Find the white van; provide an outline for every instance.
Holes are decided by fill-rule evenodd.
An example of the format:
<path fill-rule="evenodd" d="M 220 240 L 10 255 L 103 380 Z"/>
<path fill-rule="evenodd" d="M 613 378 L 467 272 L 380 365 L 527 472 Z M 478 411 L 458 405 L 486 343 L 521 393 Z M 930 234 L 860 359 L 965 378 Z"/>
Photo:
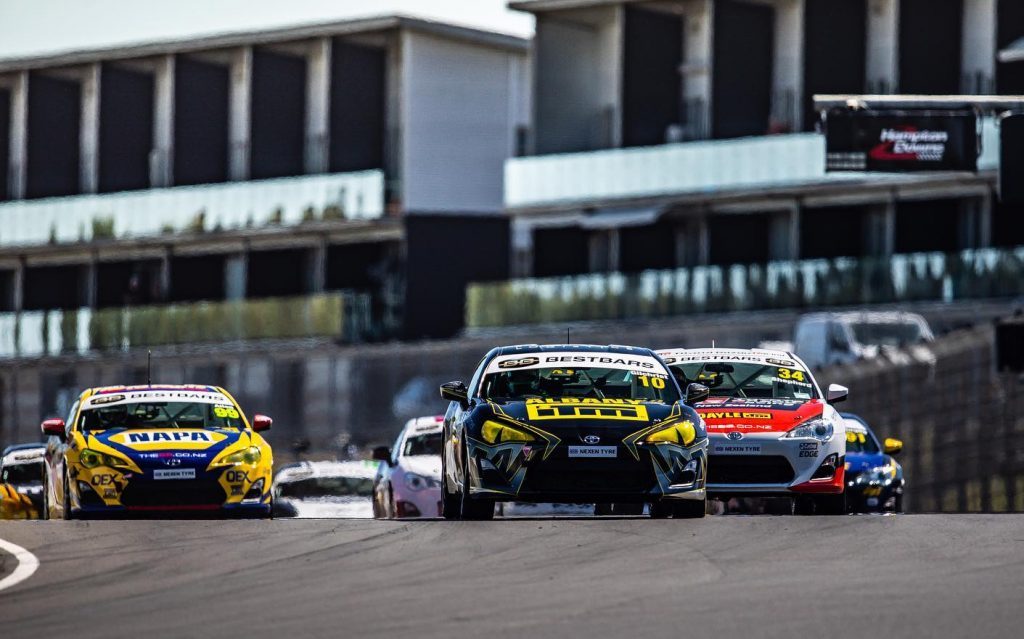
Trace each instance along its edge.
<path fill-rule="evenodd" d="M 883 349 L 904 347 L 931 341 L 935 338 L 925 319 L 917 314 L 898 312 L 838 312 L 834 313 L 814 313 L 801 316 L 795 328 L 793 351 L 810 367 L 818 368 L 855 361 L 859 359 L 876 357 Z"/>

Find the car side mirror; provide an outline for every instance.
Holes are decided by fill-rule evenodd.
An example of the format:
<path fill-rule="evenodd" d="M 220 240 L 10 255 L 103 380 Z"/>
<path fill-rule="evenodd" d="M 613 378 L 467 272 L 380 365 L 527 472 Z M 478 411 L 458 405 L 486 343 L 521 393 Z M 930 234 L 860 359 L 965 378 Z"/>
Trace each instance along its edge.
<path fill-rule="evenodd" d="M 885 454 L 895 455 L 901 452 L 903 447 L 903 443 L 901 440 L 893 438 L 885 438 L 883 446 Z"/>
<path fill-rule="evenodd" d="M 263 432 L 272 428 L 273 421 L 270 417 L 258 414 L 253 417 L 252 429 L 256 432 Z"/>
<path fill-rule="evenodd" d="M 372 451 L 372 459 L 375 461 L 386 462 L 390 467 L 391 463 L 391 452 L 389 448 L 385 446 L 374 447 Z"/>
<path fill-rule="evenodd" d="M 44 435 L 57 437 L 64 441 L 66 434 L 66 425 L 63 419 L 57 418 L 44 420 L 41 425 L 41 430 Z"/>
<path fill-rule="evenodd" d="M 836 384 L 830 384 L 827 393 L 827 399 L 828 403 L 833 404 L 845 401 L 848 397 L 849 391 L 847 387 Z"/>
<path fill-rule="evenodd" d="M 687 385 L 686 390 L 684 403 L 692 407 L 696 404 L 706 400 L 710 394 L 710 389 L 705 385 L 698 383 L 691 383 Z"/>
<path fill-rule="evenodd" d="M 467 408 L 469 404 L 468 399 L 468 390 L 464 382 L 460 381 L 453 381 L 441 385 L 440 390 L 440 394 L 443 399 L 459 403 L 463 409 Z"/>

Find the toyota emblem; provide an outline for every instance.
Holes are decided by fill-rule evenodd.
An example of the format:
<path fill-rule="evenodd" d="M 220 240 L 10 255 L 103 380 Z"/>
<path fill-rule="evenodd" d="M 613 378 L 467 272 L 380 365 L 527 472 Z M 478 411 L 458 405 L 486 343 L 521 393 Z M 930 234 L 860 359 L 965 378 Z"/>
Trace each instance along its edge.
<path fill-rule="evenodd" d="M 739 440 L 743 438 L 743 434 L 740 432 L 736 431 L 732 431 L 727 434 L 727 437 L 731 440 Z"/>
<path fill-rule="evenodd" d="M 181 459 L 175 458 L 168 459 L 164 459 L 164 464 L 168 466 L 177 466 L 181 465 Z"/>
<path fill-rule="evenodd" d="M 596 435 L 587 435 L 582 438 L 584 443 L 594 445 L 600 443 L 600 437 Z"/>

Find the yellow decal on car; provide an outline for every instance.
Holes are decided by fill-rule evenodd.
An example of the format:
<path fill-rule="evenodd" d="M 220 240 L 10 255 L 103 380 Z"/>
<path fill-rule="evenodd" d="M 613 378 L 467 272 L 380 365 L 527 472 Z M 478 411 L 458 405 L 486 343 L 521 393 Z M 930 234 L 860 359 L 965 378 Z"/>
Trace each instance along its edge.
<path fill-rule="evenodd" d="M 131 430 L 111 436 L 110 441 L 120 444 L 134 450 L 144 451 L 169 449 L 192 450 L 204 450 L 226 439 L 227 435 L 213 431 L 199 430 L 174 430 Z"/>

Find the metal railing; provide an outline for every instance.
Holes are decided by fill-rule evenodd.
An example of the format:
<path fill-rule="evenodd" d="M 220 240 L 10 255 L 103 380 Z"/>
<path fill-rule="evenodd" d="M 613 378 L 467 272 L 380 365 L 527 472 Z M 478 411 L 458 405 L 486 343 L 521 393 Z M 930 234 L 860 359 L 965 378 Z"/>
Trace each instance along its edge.
<path fill-rule="evenodd" d="M 752 265 L 705 266 L 632 274 L 610 273 L 558 278 L 512 280 L 507 282 L 470 284 L 467 290 L 466 327 L 477 328 L 583 320 L 642 319 L 701 313 L 770 309 L 790 309 L 916 301 L 973 299 L 1024 296 L 1024 246 L 1011 249 L 978 249 L 949 254 L 928 253 L 875 257 L 822 259 Z"/>
<path fill-rule="evenodd" d="M 0 206 L 0 243 L 2 247 L 82 242 L 97 239 L 117 239 L 149 237 L 178 232 L 199 232 L 263 227 L 268 225 L 293 226 L 317 219 L 377 219 L 384 215 L 384 175 L 381 170 L 352 173 L 306 176 L 253 181 L 153 189 L 118 193 L 2 202 Z"/>
<path fill-rule="evenodd" d="M 320 338 L 349 343 L 361 342 L 372 329 L 369 295 L 340 292 L 289 298 L 275 298 L 202 302 L 94 310 L 85 308 L 71 311 L 33 311 L 0 314 L 0 358 L 81 355 L 146 347 L 219 343 L 250 340 Z"/>

